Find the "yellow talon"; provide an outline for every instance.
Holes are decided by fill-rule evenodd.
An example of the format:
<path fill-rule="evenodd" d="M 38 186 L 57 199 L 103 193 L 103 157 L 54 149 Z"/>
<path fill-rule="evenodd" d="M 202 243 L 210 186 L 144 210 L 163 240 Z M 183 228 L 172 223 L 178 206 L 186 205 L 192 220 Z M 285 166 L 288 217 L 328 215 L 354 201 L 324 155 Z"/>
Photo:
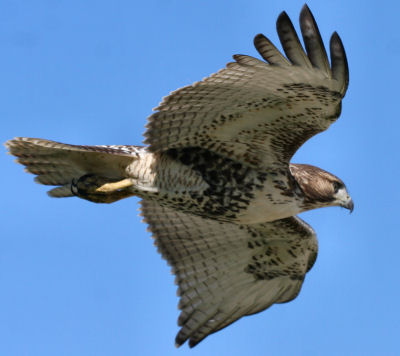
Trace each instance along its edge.
<path fill-rule="evenodd" d="M 133 185 L 133 183 L 131 179 L 127 178 L 117 182 L 109 183 L 104 184 L 96 189 L 96 192 L 107 193 L 111 193 L 122 189 L 127 188 Z"/>

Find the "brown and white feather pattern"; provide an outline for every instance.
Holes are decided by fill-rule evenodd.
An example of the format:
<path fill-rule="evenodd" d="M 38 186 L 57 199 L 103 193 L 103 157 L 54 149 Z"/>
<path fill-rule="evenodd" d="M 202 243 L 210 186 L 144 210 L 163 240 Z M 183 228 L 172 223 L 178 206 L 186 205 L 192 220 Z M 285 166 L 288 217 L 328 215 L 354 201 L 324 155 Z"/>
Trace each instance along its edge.
<path fill-rule="evenodd" d="M 9 153 L 17 157 L 17 162 L 26 166 L 25 171 L 38 175 L 34 180 L 40 184 L 60 186 L 49 191 L 49 195 L 55 197 L 64 197 L 73 196 L 70 186 L 73 180 L 87 174 L 95 174 L 113 179 L 125 176 L 125 167 L 135 160 L 138 160 L 143 153 L 144 147 L 121 145 L 111 145 L 91 146 L 63 144 L 58 142 L 35 138 L 25 138 L 19 137 L 7 142 L 5 146 L 9 149 Z"/>
<path fill-rule="evenodd" d="M 190 147 L 202 147 L 258 168 L 270 168 L 274 166 L 286 166 L 295 152 L 307 139 L 329 127 L 340 114 L 341 100 L 345 94 L 348 83 L 348 72 L 345 52 L 339 36 L 335 33 L 331 39 L 331 68 L 328 60 L 318 28 L 308 7 L 304 6 L 299 19 L 307 53 L 303 49 L 292 24 L 286 13 L 280 15 L 277 22 L 277 30 L 288 60 L 284 58 L 268 39 L 261 35 L 256 36 L 255 43 L 257 49 L 266 62 L 247 56 L 239 55 L 233 56 L 236 62 L 228 64 L 226 68 L 201 81 L 177 90 L 164 98 L 154 114 L 150 116 L 145 136 L 151 152 L 160 152 L 171 148 Z"/>
<path fill-rule="evenodd" d="M 311 227 L 298 218 L 294 217 L 269 223 L 252 225 L 240 225 L 224 223 L 177 211 L 160 205 L 156 202 L 143 200 L 141 209 L 145 220 L 149 225 L 159 251 L 172 267 L 179 288 L 177 293 L 180 297 L 179 307 L 181 311 L 178 322 L 181 327 L 175 342 L 180 345 L 189 339 L 189 345 L 194 346 L 208 335 L 225 327 L 243 316 L 259 312 L 276 303 L 281 303 L 289 301 L 296 297 L 299 292 L 306 273 L 311 267 L 315 260 L 317 252 L 317 242 L 315 234 Z"/>

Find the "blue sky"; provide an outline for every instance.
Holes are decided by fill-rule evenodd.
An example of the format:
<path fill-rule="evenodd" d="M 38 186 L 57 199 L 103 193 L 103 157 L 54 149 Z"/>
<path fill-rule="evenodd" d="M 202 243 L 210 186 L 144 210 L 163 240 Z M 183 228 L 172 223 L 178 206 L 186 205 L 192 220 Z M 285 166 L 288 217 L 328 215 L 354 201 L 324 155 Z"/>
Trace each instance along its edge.
<path fill-rule="evenodd" d="M 110 205 L 97 205 L 78 199 L 51 199 L 45 193 L 46 187 L 37 185 L 2 149 L 0 156 L 2 197 L 0 219 L 0 355 L 83 355 L 87 356 L 168 355 L 398 355 L 400 330 L 399 235 L 399 151 L 398 86 L 400 54 L 399 3 L 394 1 L 374 1 L 337 0 L 333 2 L 308 1 L 326 44 L 333 30 L 339 31 L 346 49 L 350 68 L 350 86 L 343 104 L 342 116 L 330 129 L 307 142 L 294 157 L 293 162 L 314 164 L 333 173 L 345 181 L 355 202 L 355 210 L 351 216 L 341 208 L 320 209 L 302 215 L 318 233 L 320 250 L 317 262 L 307 277 L 300 295 L 295 301 L 243 319 L 209 338 L 191 351 L 186 345 L 176 351 L 173 341 L 177 331 L 178 301 L 169 268 L 156 252 L 145 226 L 137 215 L 138 199 L 132 198 Z M 223 67 L 235 53 L 257 55 L 251 40 L 260 31 L 276 43 L 275 19 L 285 9 L 297 27 L 302 1 L 171 1 L 53 1 L 3 0 L 0 4 L 0 40 L 2 51 L 0 58 L 0 142 L 16 136 L 40 137 L 75 144 L 140 144 L 146 118 L 161 98 L 177 88 L 201 79 Z"/>

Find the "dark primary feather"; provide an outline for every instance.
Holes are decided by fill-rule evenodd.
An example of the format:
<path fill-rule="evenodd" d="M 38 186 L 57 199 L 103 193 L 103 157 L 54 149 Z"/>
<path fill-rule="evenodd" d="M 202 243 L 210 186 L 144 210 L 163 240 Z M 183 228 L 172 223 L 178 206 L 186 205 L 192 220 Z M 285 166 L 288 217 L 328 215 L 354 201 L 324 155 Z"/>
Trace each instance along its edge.
<path fill-rule="evenodd" d="M 279 16 L 276 24 L 278 35 L 285 53 L 289 60 L 295 65 L 311 68 L 311 64 L 308 59 L 306 53 L 305 53 L 292 23 L 289 17 L 284 10 Z"/>
<path fill-rule="evenodd" d="M 349 79 L 349 72 L 347 59 L 343 44 L 337 32 L 334 32 L 331 38 L 330 43 L 330 48 L 333 78 L 339 82 L 341 86 L 340 92 L 345 93 L 348 87 Z"/>
<path fill-rule="evenodd" d="M 312 14 L 307 5 L 304 5 L 302 10 L 300 14 L 300 25 L 303 38 L 308 57 L 314 67 L 316 67 L 325 72 L 328 77 L 331 77 L 331 72 L 328 59 L 324 45 L 318 28 L 314 18 Z"/>

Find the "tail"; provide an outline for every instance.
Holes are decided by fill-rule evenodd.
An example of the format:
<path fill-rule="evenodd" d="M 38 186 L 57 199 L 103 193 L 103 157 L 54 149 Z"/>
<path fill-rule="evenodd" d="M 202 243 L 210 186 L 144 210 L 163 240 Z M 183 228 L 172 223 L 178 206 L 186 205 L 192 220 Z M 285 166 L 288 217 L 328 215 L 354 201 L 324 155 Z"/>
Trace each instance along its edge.
<path fill-rule="evenodd" d="M 69 197 L 74 195 L 71 191 L 71 184 L 74 179 L 76 180 L 85 175 L 89 174 L 93 174 L 112 179 L 113 180 L 126 178 L 126 168 L 129 164 L 138 159 L 142 148 L 138 146 L 90 146 L 70 145 L 42 139 L 18 137 L 6 142 L 5 145 L 8 149 L 10 154 L 17 157 L 17 162 L 25 166 L 26 171 L 37 175 L 35 181 L 40 184 L 58 186 L 48 191 L 49 196 L 54 197 Z"/>

